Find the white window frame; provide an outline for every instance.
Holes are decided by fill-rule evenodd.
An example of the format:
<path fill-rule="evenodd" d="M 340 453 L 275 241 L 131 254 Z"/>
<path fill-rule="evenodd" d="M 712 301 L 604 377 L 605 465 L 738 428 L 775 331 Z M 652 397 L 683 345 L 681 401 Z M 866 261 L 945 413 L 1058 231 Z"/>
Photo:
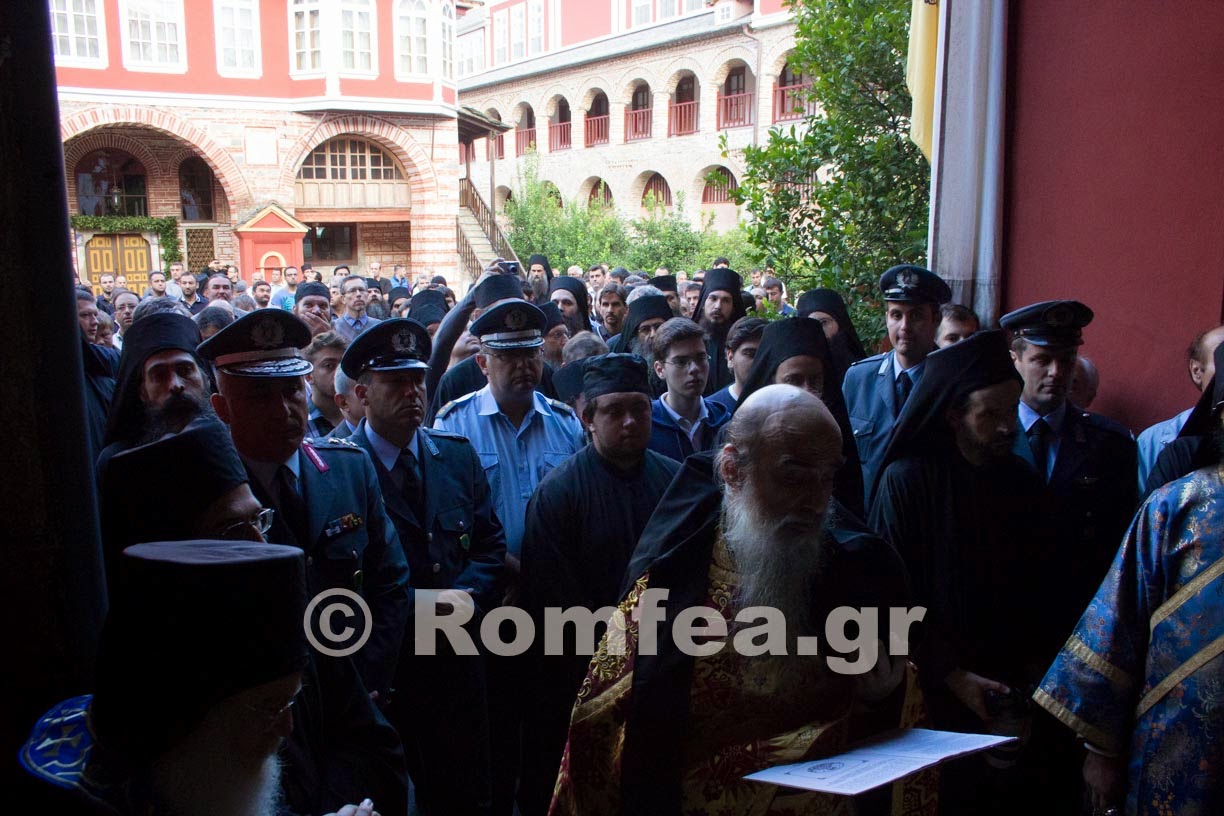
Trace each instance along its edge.
<path fill-rule="evenodd" d="M 631 27 L 635 27 L 649 25 L 654 21 L 653 9 L 653 0 L 630 0 L 630 15 Z M 639 12 L 645 10 L 645 15 L 644 19 L 639 17 Z"/>
<path fill-rule="evenodd" d="M 494 66 L 506 64 L 510 61 L 509 40 L 509 16 L 508 11 L 502 10 L 494 14 L 493 21 L 494 32 L 493 43 L 493 58 L 492 62 Z"/>
<path fill-rule="evenodd" d="M 457 16 L 454 4 L 451 0 L 442 0 L 440 15 L 440 73 L 442 80 L 451 83 L 455 82 L 458 59 L 457 48 Z M 446 16 L 449 10 L 450 16 Z"/>
<path fill-rule="evenodd" d="M 54 30 L 55 9 L 50 7 L 54 61 L 57 66 L 97 69 L 105 69 L 109 66 L 105 6 L 105 0 L 86 0 L 94 5 L 92 15 L 94 17 L 99 51 L 98 57 L 80 56 L 75 54 L 61 55 L 55 51 L 55 43 L 59 35 Z M 64 0 L 66 8 L 65 13 L 69 20 L 70 31 L 64 32 L 71 42 L 79 36 L 72 29 L 72 20 L 77 13 L 71 10 L 72 0 Z M 81 13 L 82 16 L 89 16 L 89 13 Z"/>
<path fill-rule="evenodd" d="M 510 38 L 509 61 L 514 62 L 527 58 L 527 32 L 526 15 L 527 7 L 525 3 L 520 3 L 510 8 Z M 516 46 L 517 44 L 519 52 L 516 56 Z"/>
<path fill-rule="evenodd" d="M 347 76 L 374 77 L 378 75 L 379 62 L 378 53 L 378 20 L 376 0 L 340 0 L 339 5 L 335 39 L 338 75 Z M 369 30 L 370 42 L 370 68 L 361 68 L 356 66 L 349 68 L 344 65 L 345 50 L 343 45 L 344 25 L 344 16 L 346 12 L 369 14 L 370 24 Z M 358 29 L 354 28 L 354 56 L 360 53 L 356 48 L 356 33 Z M 324 47 L 328 46 L 324 37 Z"/>
<path fill-rule="evenodd" d="M 257 78 L 262 77 L 261 26 L 259 0 L 214 0 L 214 38 L 216 42 L 216 57 L 218 74 L 223 77 L 246 78 Z M 253 25 L 251 30 L 253 35 L 253 68 L 231 67 L 224 66 L 224 41 L 221 17 L 222 12 L 228 6 L 236 11 L 246 8 L 252 12 Z"/>
<path fill-rule="evenodd" d="M 121 0 L 119 5 L 122 60 L 124 68 L 132 72 L 171 73 L 181 74 L 187 72 L 188 61 L 184 6 L 184 0 L 157 0 L 160 4 L 176 6 L 177 19 L 168 20 L 177 26 L 177 37 L 178 59 L 175 63 L 146 62 L 138 59 L 133 55 L 129 24 L 133 5 L 139 4 L 142 0 Z"/>
<path fill-rule="evenodd" d="M 705 0 L 681 0 L 683 3 L 681 14 L 686 14 L 701 11 L 706 8 Z"/>
<path fill-rule="evenodd" d="M 322 0 L 287 0 L 288 50 L 289 72 L 293 78 L 312 78 L 325 76 L 326 71 L 326 52 L 328 44 L 325 40 L 326 24 Z M 318 66 L 298 68 L 297 61 L 295 14 L 300 12 L 308 16 L 312 11 L 318 13 L 319 59 Z M 304 53 L 310 53 L 309 49 Z"/>
<path fill-rule="evenodd" d="M 527 56 L 532 57 L 547 52 L 545 9 L 544 0 L 528 0 L 527 23 Z"/>
<path fill-rule="evenodd" d="M 404 54 L 400 47 L 401 37 L 405 34 L 401 11 L 401 6 L 413 4 L 416 0 L 395 0 L 393 8 L 393 27 L 395 76 L 397 80 L 420 80 L 429 77 L 429 68 L 432 49 L 429 48 L 430 30 L 430 10 L 428 0 L 420 0 L 419 4 L 426 22 L 426 38 L 424 54 L 426 67 L 424 72 L 416 71 L 414 67 L 418 56 L 413 52 L 408 71 L 401 68 L 401 60 Z"/>
<path fill-rule="evenodd" d="M 684 0 L 657 0 L 658 8 L 658 19 L 661 21 L 673 19 L 684 14 L 684 10 L 681 4 Z"/>

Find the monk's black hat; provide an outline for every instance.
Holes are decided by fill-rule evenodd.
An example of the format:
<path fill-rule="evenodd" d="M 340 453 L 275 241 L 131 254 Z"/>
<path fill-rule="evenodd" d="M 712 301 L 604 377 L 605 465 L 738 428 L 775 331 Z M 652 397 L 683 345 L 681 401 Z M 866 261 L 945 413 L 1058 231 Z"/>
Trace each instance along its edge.
<path fill-rule="evenodd" d="M 476 307 L 483 309 L 499 301 L 512 298 L 522 298 L 523 292 L 523 287 L 522 279 L 516 275 L 503 275 L 490 276 L 474 288 L 473 297 Z"/>
<path fill-rule="evenodd" d="M 589 400 L 610 393 L 635 392 L 653 396 L 649 383 L 646 361 L 637 354 L 610 353 L 603 355 L 587 358 L 583 378 L 583 394 Z"/>
<path fill-rule="evenodd" d="M 440 323 L 447 311 L 446 298 L 440 290 L 424 289 L 412 296 L 409 308 L 409 316 L 426 327 L 434 323 Z"/>

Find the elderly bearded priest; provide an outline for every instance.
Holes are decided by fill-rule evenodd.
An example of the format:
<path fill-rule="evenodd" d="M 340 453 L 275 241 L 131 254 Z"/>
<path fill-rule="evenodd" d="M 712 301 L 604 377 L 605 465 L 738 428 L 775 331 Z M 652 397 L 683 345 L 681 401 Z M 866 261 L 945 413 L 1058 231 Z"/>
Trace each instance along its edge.
<path fill-rule="evenodd" d="M 771 385 L 752 395 L 737 411 L 718 456 L 694 455 L 684 464 L 647 525 L 628 568 L 619 627 L 616 620 L 598 650 L 578 696 L 551 812 L 553 816 L 619 814 L 849 814 L 849 800 L 792 792 L 740 779 L 744 775 L 777 764 L 835 754 L 844 748 L 854 701 L 880 698 L 898 684 L 903 666 L 881 650 L 873 671 L 855 676 L 835 673 L 824 633 L 827 613 L 840 606 L 888 608 L 905 605 L 904 572 L 896 553 L 884 542 L 842 515 L 831 495 L 841 450 L 841 435 L 835 420 L 817 397 L 790 385 Z M 786 654 L 743 655 L 729 644 L 711 656 L 694 657 L 681 651 L 671 623 L 683 609 L 700 606 L 726 619 L 731 634 L 748 627 L 731 621 L 747 607 L 771 607 L 786 617 Z M 648 590 L 668 590 L 654 650 L 633 613 Z M 794 636 L 820 634 L 820 656 L 796 656 Z M 622 632 L 626 636 L 624 654 L 613 654 L 608 638 Z M 813 485 L 811 490 L 786 489 L 793 484 Z M 747 615 L 758 635 L 760 618 Z"/>

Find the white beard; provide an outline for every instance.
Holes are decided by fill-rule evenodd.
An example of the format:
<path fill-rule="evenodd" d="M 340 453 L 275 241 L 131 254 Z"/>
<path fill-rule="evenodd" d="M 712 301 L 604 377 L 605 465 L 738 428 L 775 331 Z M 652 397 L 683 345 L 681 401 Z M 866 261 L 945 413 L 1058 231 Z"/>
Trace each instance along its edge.
<path fill-rule="evenodd" d="M 156 797 L 164 812 L 176 816 L 214 816 L 219 813 L 228 816 L 275 816 L 282 797 L 280 785 L 281 763 L 277 753 L 270 754 L 256 768 L 240 762 L 221 748 L 195 744 L 190 739 L 156 762 L 152 770 L 152 782 Z"/>
<path fill-rule="evenodd" d="M 819 570 L 825 514 L 777 519 L 766 519 L 752 496 L 743 491 L 727 490 L 724 497 L 723 520 L 723 538 L 734 559 L 740 582 L 735 598 L 738 609 L 757 606 L 775 608 L 785 616 L 788 641 L 801 634 L 815 634 L 817 622 L 813 620 L 813 579 Z"/>

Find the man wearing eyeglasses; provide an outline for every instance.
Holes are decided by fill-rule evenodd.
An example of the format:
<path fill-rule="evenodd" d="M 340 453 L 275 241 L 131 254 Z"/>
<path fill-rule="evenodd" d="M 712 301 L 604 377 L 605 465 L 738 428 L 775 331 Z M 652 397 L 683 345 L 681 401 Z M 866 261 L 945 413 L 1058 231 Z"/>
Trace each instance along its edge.
<path fill-rule="evenodd" d="M 668 320 L 656 330 L 653 340 L 653 364 L 656 375 L 666 382 L 667 391 L 653 402 L 650 449 L 681 462 L 693 453 L 708 450 L 713 447 L 719 429 L 730 420 L 731 412 L 723 405 L 703 396 L 710 370 L 705 331 L 690 319 L 681 317 Z"/>
<path fill-rule="evenodd" d="M 305 551 L 307 572 L 313 594 L 335 588 L 357 593 L 369 606 L 370 638 L 352 657 L 369 691 L 388 696 L 409 611 L 408 565 L 398 537 L 388 517 L 372 463 L 357 446 L 338 439 L 303 441 L 309 424 L 304 376 L 314 368 L 300 353 L 311 341 L 310 329 L 292 313 L 269 309 L 256 311 L 232 323 L 200 345 L 198 354 L 215 365 L 219 393 L 211 395 L 212 406 L 229 430 L 250 478 L 251 489 L 263 505 L 276 511 L 266 538 L 274 543 L 294 545 Z M 337 619 L 333 631 L 366 628 L 350 616 L 342 626 Z"/>
<path fill-rule="evenodd" d="M 341 281 L 343 313 L 332 321 L 333 330 L 350 343 L 359 334 L 382 321 L 368 315 L 366 311 L 368 300 L 368 286 L 365 278 L 355 275 L 348 275 Z"/>

